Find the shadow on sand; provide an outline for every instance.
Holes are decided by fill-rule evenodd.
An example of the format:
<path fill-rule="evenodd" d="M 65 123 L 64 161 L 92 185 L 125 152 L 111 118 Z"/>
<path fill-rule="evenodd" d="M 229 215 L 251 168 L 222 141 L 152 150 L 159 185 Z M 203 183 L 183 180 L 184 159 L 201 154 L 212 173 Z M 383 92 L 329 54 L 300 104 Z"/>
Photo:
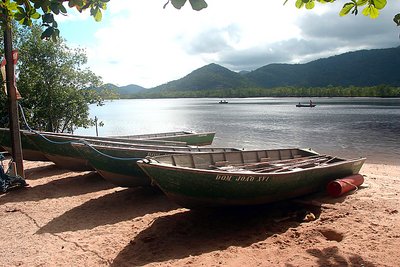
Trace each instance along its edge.
<path fill-rule="evenodd" d="M 160 190 L 151 187 L 141 188 L 135 188 L 125 189 L 102 196 L 98 198 L 89 200 L 81 205 L 66 212 L 60 216 L 54 219 L 37 231 L 37 234 L 48 233 L 59 233 L 67 231 L 72 231 L 88 229 L 92 229 L 98 226 L 117 223 L 123 221 L 130 220 L 144 215 L 162 211 L 167 211 L 178 208 L 175 204 L 167 200 Z"/>
<path fill-rule="evenodd" d="M 328 248 L 320 249 L 308 249 L 307 252 L 318 259 L 317 262 L 321 267 L 330 266 L 349 266 L 354 267 L 358 266 L 369 267 L 373 267 L 377 266 L 372 262 L 366 261 L 358 255 L 353 255 L 347 259 L 340 255 L 338 247 L 333 246 Z M 292 266 L 287 266 L 290 267 Z"/>
<path fill-rule="evenodd" d="M 77 175 L 75 173 L 71 176 L 49 182 L 38 186 L 21 188 L 17 190 L 11 191 L 0 197 L 0 204 L 28 201 L 37 201 L 48 198 L 55 198 L 75 196 L 98 191 L 114 188 L 114 185 L 106 181 L 98 174 L 94 172 Z M 27 181 L 29 185 L 29 180 L 27 180 Z"/>
<path fill-rule="evenodd" d="M 307 210 L 304 205 L 288 202 L 264 206 L 206 211 L 187 211 L 180 213 L 159 217 L 155 220 L 151 226 L 138 234 L 117 256 L 111 266 L 139 266 L 155 262 L 162 262 L 173 259 L 180 259 L 213 251 L 226 249 L 230 246 L 247 247 L 277 233 L 283 233 L 289 228 L 298 226 L 302 220 Z M 291 214 L 295 214 L 292 220 L 279 221 L 283 217 Z M 318 217 L 320 213 L 320 207 L 312 206 L 313 211 Z"/>
<path fill-rule="evenodd" d="M 71 171 L 63 169 L 62 169 L 58 167 L 54 164 L 53 163 L 49 163 L 49 165 L 40 166 L 31 168 L 25 170 L 25 178 L 29 183 L 29 180 L 38 180 L 42 178 L 56 175 L 60 175 Z"/>

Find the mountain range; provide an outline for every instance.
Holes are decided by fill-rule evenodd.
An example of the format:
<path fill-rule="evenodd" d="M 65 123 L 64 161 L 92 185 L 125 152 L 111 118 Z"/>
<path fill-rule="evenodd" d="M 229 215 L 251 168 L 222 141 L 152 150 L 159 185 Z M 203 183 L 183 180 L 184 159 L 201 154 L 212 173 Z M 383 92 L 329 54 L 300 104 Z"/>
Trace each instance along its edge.
<path fill-rule="evenodd" d="M 355 51 L 320 59 L 303 64 L 270 64 L 259 68 L 253 71 L 247 71 L 235 72 L 217 64 L 213 63 L 202 67 L 193 71 L 184 77 L 149 89 L 136 85 L 130 85 L 119 87 L 112 84 L 103 85 L 103 89 L 107 87 L 113 89 L 118 93 L 122 95 L 133 94 L 150 91 L 155 92 L 166 90 L 182 91 L 197 90 L 213 90 L 245 88 L 253 87 L 262 88 L 270 88 L 290 86 L 295 87 L 315 87 L 338 86 L 360 86 L 358 87 L 381 85 L 400 86 L 400 46 L 395 48 L 363 50 Z"/>

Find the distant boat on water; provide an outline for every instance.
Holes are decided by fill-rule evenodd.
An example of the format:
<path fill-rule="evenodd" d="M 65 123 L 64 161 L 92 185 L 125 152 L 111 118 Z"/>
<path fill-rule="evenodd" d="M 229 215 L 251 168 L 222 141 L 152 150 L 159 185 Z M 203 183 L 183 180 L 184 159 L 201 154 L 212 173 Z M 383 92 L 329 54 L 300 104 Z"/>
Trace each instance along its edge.
<path fill-rule="evenodd" d="M 314 107 L 317 105 L 315 104 L 310 100 L 311 101 L 307 104 L 303 104 L 299 102 L 300 103 L 296 104 L 296 107 Z"/>
<path fill-rule="evenodd" d="M 220 104 L 228 104 L 228 101 L 224 100 L 220 100 L 219 103 Z"/>

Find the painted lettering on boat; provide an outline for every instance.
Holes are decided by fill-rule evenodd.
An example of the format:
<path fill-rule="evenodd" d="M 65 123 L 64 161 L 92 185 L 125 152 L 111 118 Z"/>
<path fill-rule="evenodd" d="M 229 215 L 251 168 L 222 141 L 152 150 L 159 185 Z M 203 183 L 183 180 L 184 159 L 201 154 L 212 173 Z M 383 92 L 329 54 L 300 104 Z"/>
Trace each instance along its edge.
<path fill-rule="evenodd" d="M 254 181 L 255 177 L 254 179 L 254 176 L 238 176 L 236 179 L 236 181 L 241 181 L 250 182 Z"/>
<path fill-rule="evenodd" d="M 159 156 L 164 154 L 161 153 L 153 152 L 149 152 L 148 151 L 147 156 Z"/>
<path fill-rule="evenodd" d="M 227 181 L 231 181 L 232 177 L 233 176 L 227 175 L 217 175 L 216 178 L 216 180 Z"/>
<path fill-rule="evenodd" d="M 265 182 L 269 180 L 269 176 L 250 176 L 246 175 L 241 176 L 223 175 L 217 175 L 216 178 L 216 180 L 225 181 L 229 181 L 248 182 Z"/>

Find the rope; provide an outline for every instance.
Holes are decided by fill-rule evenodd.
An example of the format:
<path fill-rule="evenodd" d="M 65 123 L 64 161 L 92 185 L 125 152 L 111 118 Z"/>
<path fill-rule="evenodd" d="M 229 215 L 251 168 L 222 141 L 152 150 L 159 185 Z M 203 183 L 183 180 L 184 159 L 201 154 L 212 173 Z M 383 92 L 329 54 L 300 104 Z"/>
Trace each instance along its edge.
<path fill-rule="evenodd" d="M 35 130 L 32 129 L 29 125 L 26 119 L 22 106 L 18 103 L 18 105 L 21 111 L 21 113 L 24 123 L 27 127 L 29 131 L 34 133 L 38 135 L 47 141 L 54 144 L 67 144 L 73 142 L 71 141 L 64 141 L 60 142 L 49 139 L 40 133 Z"/>
<path fill-rule="evenodd" d="M 25 125 L 26 125 L 30 132 L 32 132 L 38 135 L 48 142 L 55 144 L 61 144 L 59 145 L 66 144 L 79 143 L 83 144 L 87 146 L 99 154 L 108 158 L 116 160 L 122 160 L 126 161 L 133 160 L 135 161 L 143 159 L 141 158 L 124 158 L 112 156 L 104 153 L 98 150 L 94 147 L 87 141 L 83 139 L 79 139 L 70 141 L 54 141 L 48 138 L 39 132 L 35 130 L 32 129 L 29 125 L 26 119 L 22 106 L 18 103 L 19 109 L 20 107 L 22 117 Z"/>
<path fill-rule="evenodd" d="M 138 161 L 136 160 L 140 160 L 143 158 L 124 158 L 112 156 L 102 152 L 98 150 L 94 147 L 88 142 L 86 140 L 80 139 L 81 143 L 87 146 L 96 152 L 103 156 L 107 157 L 111 159 L 118 160 L 124 160 L 128 161 L 131 160 Z"/>

